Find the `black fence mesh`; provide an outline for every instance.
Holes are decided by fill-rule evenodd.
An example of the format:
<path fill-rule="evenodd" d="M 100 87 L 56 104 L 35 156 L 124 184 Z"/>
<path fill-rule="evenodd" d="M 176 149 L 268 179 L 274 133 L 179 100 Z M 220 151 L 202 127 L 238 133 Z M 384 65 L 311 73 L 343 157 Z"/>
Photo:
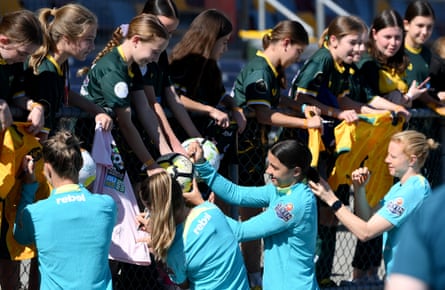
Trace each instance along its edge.
<path fill-rule="evenodd" d="M 128 22 L 142 7 L 145 2 L 144 0 L 77 1 L 55 0 L 24 0 L 20 2 L 28 9 L 36 10 L 42 7 L 56 7 L 69 2 L 75 2 L 85 5 L 98 15 L 99 22 L 98 43 L 104 43 L 110 38 L 111 33 L 118 25 Z M 166 272 L 162 265 L 154 265 L 143 267 L 138 267 L 133 265 L 112 263 L 114 285 L 114 289 L 177 289 L 174 285 L 170 284 L 166 276 Z M 350 279 L 352 275 L 352 264 L 357 239 L 340 224 L 337 228 L 334 259 L 332 269 L 320 269 L 331 272 L 330 278 L 335 284 L 344 286 L 336 289 L 384 289 L 381 282 L 356 285 L 349 284 L 344 282 Z M 443 120 L 428 110 L 412 110 L 413 117 L 409 121 L 407 128 L 417 130 L 441 143 L 445 140 L 441 133 L 445 124 Z M 74 125 L 77 121 L 77 133 L 86 137 L 94 131 L 91 127 L 91 120 L 77 110 L 65 107 L 61 114 L 64 118 L 63 126 L 74 130 Z M 431 152 L 422 173 L 427 177 L 433 187 L 437 186 L 443 181 L 442 156 L 442 148 Z M 16 278 L 20 280 L 18 289 L 38 289 L 35 283 L 30 283 L 31 264 L 29 260 L 22 261 L 18 269 L 19 273 L 8 273 L 8 279 L 12 281 Z M 234 63 L 234 72 L 223 75 L 227 78 L 227 83 L 232 84 L 240 68 L 240 60 L 236 59 Z M 378 272 L 379 279 L 384 278 L 384 270 L 381 262 Z M 72 90 L 79 90 L 78 82 L 72 85 Z M 89 135 L 90 140 L 85 140 L 85 144 L 91 144 L 93 136 Z M 257 156 L 253 163 L 258 164 L 257 160 L 262 160 L 262 156 Z M 103 44 L 96 46 L 102 50 Z M 351 208 L 354 200 L 351 198 Z M 89 65 L 89 60 L 84 64 Z M 261 155 L 261 150 L 256 149 Z M 185 15 L 184 11 L 180 11 Z"/>
<path fill-rule="evenodd" d="M 175 285 L 169 284 L 165 270 L 161 265 L 154 265 L 141 267 L 133 265 L 118 263 L 112 263 L 114 283 L 115 289 L 175 289 Z M 383 289 L 383 284 L 381 281 L 377 282 L 371 282 L 359 285 L 355 284 L 351 284 L 347 282 L 350 278 L 352 274 L 352 261 L 354 254 L 357 239 L 340 224 L 337 228 L 334 260 L 330 279 L 338 285 L 342 285 L 344 289 Z M 441 131 L 443 124 L 443 119 L 427 110 L 412 110 L 413 116 L 409 122 L 407 128 L 417 130 L 434 139 L 442 143 Z M 427 177 L 433 187 L 438 186 L 442 181 L 442 156 L 441 149 L 432 151 L 428 158 L 423 171 L 424 176 Z M 61 113 L 65 118 L 65 126 L 73 128 L 74 121 L 77 121 L 77 127 L 81 128 L 85 126 L 89 126 L 90 122 L 86 122 L 86 115 L 80 113 L 77 109 L 67 108 Z M 23 287 L 19 289 L 28 289 L 28 284 L 30 269 L 30 265 L 29 261 L 22 261 L 20 269 L 20 280 Z M 384 276 L 383 266 L 381 263 L 378 272 L 378 278 L 383 280 Z M 83 128 L 87 132 L 91 132 L 91 128 Z M 353 201 L 352 196 L 350 205 L 352 208 Z M 259 155 L 256 159 L 260 159 Z"/>

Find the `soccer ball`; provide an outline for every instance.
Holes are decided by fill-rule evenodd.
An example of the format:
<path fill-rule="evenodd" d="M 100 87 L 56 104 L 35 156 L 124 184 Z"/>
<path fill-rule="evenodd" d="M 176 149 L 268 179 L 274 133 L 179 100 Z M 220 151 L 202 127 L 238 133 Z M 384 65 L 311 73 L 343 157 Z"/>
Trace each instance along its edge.
<path fill-rule="evenodd" d="M 213 142 L 209 140 L 205 140 L 204 138 L 196 137 L 197 138 L 192 138 L 185 140 L 182 144 L 183 148 L 187 151 L 188 147 L 189 147 L 190 143 L 195 142 L 195 141 L 200 143 L 203 149 L 204 157 L 215 169 L 216 170 L 218 170 L 220 165 L 221 156 L 216 146 Z"/>
<path fill-rule="evenodd" d="M 194 169 L 192 161 L 188 158 L 182 154 L 173 152 L 174 153 L 169 153 L 161 156 L 157 159 L 157 163 L 169 173 L 171 177 L 175 179 L 180 185 L 183 191 L 184 192 L 188 192 L 192 189 L 192 185 L 194 174 Z"/>
<path fill-rule="evenodd" d="M 79 183 L 85 185 L 83 186 L 88 187 L 96 178 L 96 164 L 92 157 L 88 151 L 82 148 L 81 149 L 81 153 L 83 161 L 83 163 L 82 167 L 79 172 Z"/>

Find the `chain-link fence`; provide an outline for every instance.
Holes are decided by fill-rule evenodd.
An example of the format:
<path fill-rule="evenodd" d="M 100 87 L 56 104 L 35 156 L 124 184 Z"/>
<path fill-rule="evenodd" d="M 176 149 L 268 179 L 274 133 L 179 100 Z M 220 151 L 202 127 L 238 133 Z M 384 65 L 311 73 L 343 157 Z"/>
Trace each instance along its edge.
<path fill-rule="evenodd" d="M 114 283 L 115 289 L 175 289 L 175 286 L 169 283 L 164 269 L 161 265 L 139 266 L 113 262 L 112 264 Z M 341 225 L 339 225 L 336 234 L 335 253 L 331 276 L 331 280 L 338 285 L 343 285 L 343 289 L 383 289 L 383 282 L 355 285 L 344 281 L 349 280 L 352 274 L 352 261 L 354 254 L 357 239 Z M 428 110 L 412 110 L 413 116 L 407 125 L 407 129 L 414 129 L 424 133 L 428 137 L 433 138 L 441 143 L 443 142 L 441 134 L 442 128 L 444 124 L 443 119 Z M 429 180 L 433 188 L 439 185 L 442 181 L 442 151 L 440 149 L 431 152 L 424 167 L 423 172 L 424 176 Z M 80 113 L 75 109 L 65 109 L 62 114 L 66 117 L 77 119 L 77 127 L 81 127 L 89 126 L 90 122 L 86 122 L 85 115 Z M 28 282 L 30 269 L 30 265 L 29 261 L 23 261 L 20 270 L 20 279 L 24 289 L 28 289 Z M 384 276 L 384 270 L 381 262 L 378 272 L 378 275 L 381 280 Z M 95 132 L 88 128 L 82 128 L 90 132 Z M 351 209 L 353 204 L 353 200 L 351 196 Z M 93 135 L 91 138 L 87 143 L 92 142 Z M 263 158 L 258 155 L 258 159 Z"/>
<path fill-rule="evenodd" d="M 139 266 L 112 262 L 114 289 L 175 289 L 174 285 L 170 284 L 167 278 L 165 269 L 161 265 Z M 126 23 L 139 11 L 145 1 L 141 0 L 114 0 L 110 1 L 74 1 L 85 5 L 99 15 L 98 43 L 106 42 L 110 36 L 110 32 L 116 28 L 119 24 Z M 338 285 L 343 285 L 345 289 L 383 289 L 382 283 L 355 285 L 341 282 L 351 279 L 352 273 L 352 263 L 357 239 L 340 224 L 337 228 L 336 235 L 335 252 L 330 279 Z M 441 143 L 445 140 L 441 133 L 444 128 L 444 120 L 428 110 L 412 110 L 413 117 L 409 121 L 407 128 L 417 130 Z M 87 144 L 91 144 L 94 130 L 91 126 L 92 122 L 87 116 L 72 108 L 65 108 L 61 115 L 67 118 L 66 126 L 74 128 L 73 121 L 77 121 L 77 129 L 82 131 L 81 136 L 90 140 L 82 140 Z M 431 152 L 422 172 L 434 188 L 443 181 L 442 158 L 442 148 Z M 38 289 L 34 286 L 28 288 L 31 268 L 29 260 L 21 262 L 19 275 L 12 274 L 11 279 L 16 276 L 20 279 L 21 289 Z M 55 0 L 22 0 L 26 8 L 33 10 L 43 7 L 60 6 L 61 3 L 71 1 Z M 234 70 L 233 74 L 224 74 L 230 87 L 241 66 L 238 59 L 233 62 Z M 384 270 L 381 262 L 378 272 L 380 280 L 384 275 Z M 78 90 L 78 84 L 72 84 L 72 89 Z M 262 156 L 258 154 L 255 161 L 262 160 Z M 260 148 L 254 148 L 261 154 Z M 353 201 L 352 197 L 350 206 L 352 209 Z M 263 176 L 256 176 L 255 180 Z M 103 45 L 96 46 L 101 49 Z M 288 269 L 290 276 L 292 270 Z M 75 72 L 70 75 L 75 76 Z M 89 65 L 88 61 L 84 63 Z"/>

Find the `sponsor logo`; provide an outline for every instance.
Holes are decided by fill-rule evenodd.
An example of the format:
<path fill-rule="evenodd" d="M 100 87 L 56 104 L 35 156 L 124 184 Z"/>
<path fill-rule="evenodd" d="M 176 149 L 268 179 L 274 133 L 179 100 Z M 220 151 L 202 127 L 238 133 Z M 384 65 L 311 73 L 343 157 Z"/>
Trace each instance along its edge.
<path fill-rule="evenodd" d="M 403 206 L 404 201 L 403 198 L 396 198 L 396 199 L 389 201 L 387 205 L 387 208 L 389 212 L 397 216 L 401 216 L 404 213 L 405 209 Z"/>
<path fill-rule="evenodd" d="M 84 195 L 83 193 L 79 195 L 74 195 L 68 194 L 67 196 L 61 197 L 56 199 L 56 203 L 58 204 L 62 204 L 74 202 L 85 202 L 86 200 Z"/>
<path fill-rule="evenodd" d="M 206 212 L 202 218 L 198 220 L 198 224 L 195 227 L 193 231 L 197 236 L 205 227 L 211 219 L 212 217 Z"/>
<path fill-rule="evenodd" d="M 293 203 L 283 204 L 280 203 L 276 205 L 275 210 L 276 213 L 279 218 L 286 222 L 288 222 L 293 216 L 291 212 L 292 208 L 293 209 Z"/>

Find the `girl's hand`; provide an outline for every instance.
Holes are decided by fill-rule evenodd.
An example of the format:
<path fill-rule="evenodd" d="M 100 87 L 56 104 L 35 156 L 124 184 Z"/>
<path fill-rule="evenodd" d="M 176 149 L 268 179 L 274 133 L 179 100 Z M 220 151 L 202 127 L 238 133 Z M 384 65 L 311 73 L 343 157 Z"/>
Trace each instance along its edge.
<path fill-rule="evenodd" d="M 408 91 L 405 95 L 409 100 L 406 101 L 410 102 L 418 98 L 424 93 L 426 92 L 428 88 L 424 86 L 426 85 L 425 84 L 421 85 L 423 84 L 418 85 L 416 81 L 415 79 L 411 84 L 411 85 Z"/>
<path fill-rule="evenodd" d="M 327 204 L 330 205 L 339 199 L 337 197 L 332 190 L 329 185 L 324 179 L 320 178 L 320 181 L 317 183 L 310 181 L 308 183 L 313 193 L 323 201 Z"/>
<path fill-rule="evenodd" d="M 96 124 L 98 124 L 100 123 L 102 128 L 104 131 L 108 131 L 112 129 L 113 124 L 113 120 L 112 119 L 108 114 L 104 113 L 100 113 L 95 116 L 95 120 Z"/>
<path fill-rule="evenodd" d="M 397 115 L 398 116 L 403 116 L 406 122 L 408 122 L 411 116 L 411 114 L 405 107 L 401 105 L 397 105 L 395 110 L 394 111 Z"/>
<path fill-rule="evenodd" d="M 187 150 L 187 156 L 191 159 L 193 163 L 202 163 L 204 159 L 204 155 L 203 150 L 201 144 L 197 141 L 193 142 L 191 142 Z"/>
<path fill-rule="evenodd" d="M 28 155 L 26 155 L 23 160 L 22 163 L 22 169 L 24 173 L 24 183 L 32 183 L 36 181 L 35 172 L 35 165 L 32 156 Z"/>
<path fill-rule="evenodd" d="M 31 110 L 28 116 L 27 120 L 31 122 L 31 124 L 27 129 L 28 133 L 32 134 L 33 135 L 37 135 L 41 130 L 44 126 L 44 107 L 40 105 L 36 106 L 34 106 Z"/>
<path fill-rule="evenodd" d="M 227 128 L 228 127 L 230 122 L 228 114 L 219 110 L 215 108 L 211 108 L 213 109 L 209 112 L 209 116 L 213 119 L 214 119 L 217 125 L 223 128 Z"/>
<path fill-rule="evenodd" d="M 311 117 L 307 119 L 307 125 L 308 129 L 311 128 L 322 128 L 323 126 L 322 122 L 322 118 L 318 115 Z"/>
<path fill-rule="evenodd" d="M 352 182 L 355 189 L 357 189 L 361 187 L 365 187 L 368 182 L 370 178 L 371 173 L 367 167 L 363 167 L 357 169 L 352 172 Z"/>
<path fill-rule="evenodd" d="M 317 116 L 321 115 L 321 109 L 316 106 L 315 106 L 308 105 L 304 106 L 304 114 L 306 118 L 309 118 L 313 116 Z"/>
<path fill-rule="evenodd" d="M 148 210 L 145 210 L 145 211 L 136 215 L 136 219 L 138 226 L 138 230 L 142 230 L 148 232 L 146 233 L 151 233 L 150 222 L 150 214 Z"/>
<path fill-rule="evenodd" d="M 357 114 L 355 110 L 344 110 L 343 112 L 342 110 L 338 116 L 339 121 L 340 120 L 344 120 L 348 123 L 352 123 L 358 121 L 359 119 Z"/>

